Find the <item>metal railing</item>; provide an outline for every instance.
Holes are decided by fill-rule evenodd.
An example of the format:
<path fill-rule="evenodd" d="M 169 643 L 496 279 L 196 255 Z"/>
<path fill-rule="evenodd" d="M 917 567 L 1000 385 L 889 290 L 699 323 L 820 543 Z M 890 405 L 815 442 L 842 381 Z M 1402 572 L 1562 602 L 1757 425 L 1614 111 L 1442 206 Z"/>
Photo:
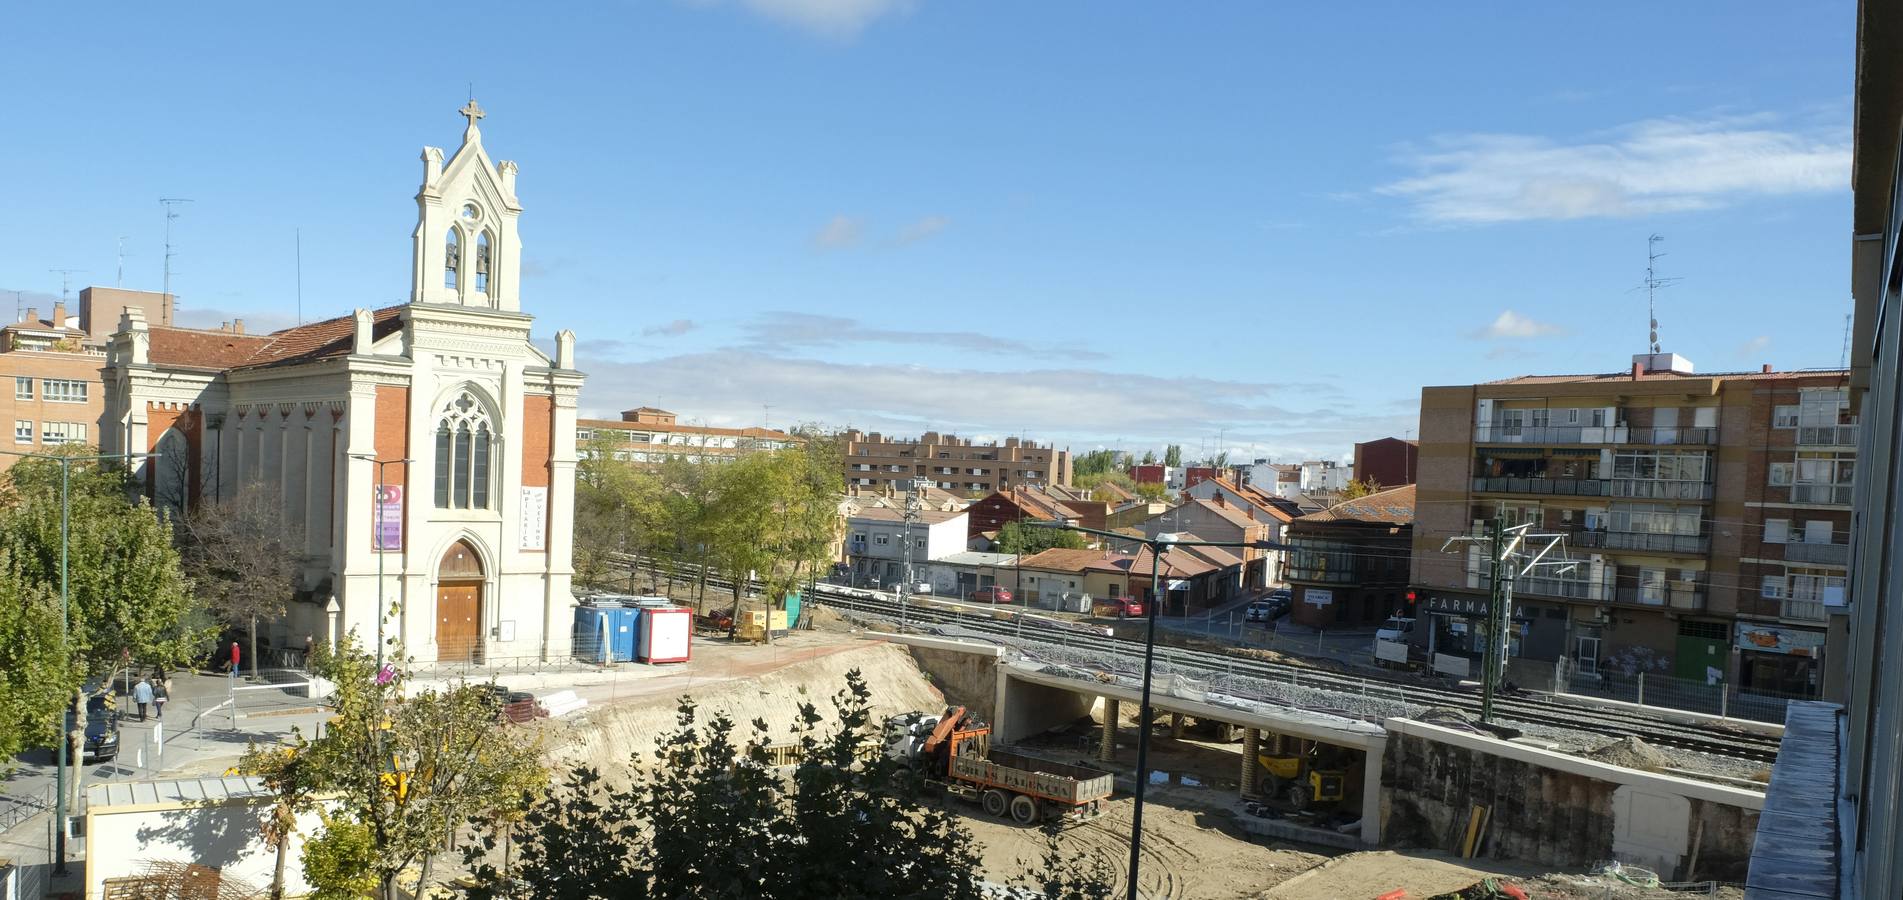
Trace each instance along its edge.
<path fill-rule="evenodd" d="M 1629 443 L 1652 445 L 1708 445 L 1716 442 L 1718 429 L 1714 427 L 1684 427 L 1667 426 L 1663 427 L 1630 427 Z"/>
<path fill-rule="evenodd" d="M 1847 425 L 1801 426 L 1796 429 L 1796 444 L 1808 446 L 1855 446 L 1858 438 L 1858 426 L 1854 424 Z"/>
<path fill-rule="evenodd" d="M 1706 482 L 1683 480 L 1631 479 L 1611 479 L 1611 496 L 1641 499 L 1706 500 L 1713 498 L 1714 485 Z"/>
<path fill-rule="evenodd" d="M 1708 552 L 1710 539 L 1707 535 L 1685 535 L 1603 530 L 1591 531 L 1581 530 L 1568 536 L 1574 547 L 1682 554 L 1704 554 Z"/>
<path fill-rule="evenodd" d="M 1568 496 L 1608 496 L 1608 482 L 1603 479 L 1578 478 L 1518 477 L 1494 477 L 1474 477 L 1472 490 L 1479 492 L 1529 493 Z"/>
<path fill-rule="evenodd" d="M 1791 503 L 1827 504 L 1832 505 L 1849 505 L 1852 501 L 1852 486 L 1848 484 L 1816 483 L 1797 483 L 1790 486 Z"/>
<path fill-rule="evenodd" d="M 1714 427 L 1690 427 L 1668 426 L 1649 427 L 1613 426 L 1582 426 L 1489 425 L 1475 427 L 1474 440 L 1479 443 L 1582 444 L 1701 445 L 1716 443 L 1718 429 Z"/>
<path fill-rule="evenodd" d="M 1810 697 L 1759 691 L 1746 691 L 1723 682 L 1715 683 L 1674 677 L 1661 673 L 1622 674 L 1601 666 L 1597 673 L 1574 671 L 1567 680 L 1567 688 L 1571 693 L 1660 707 L 1666 707 L 1729 717 L 1776 723 L 1783 723 L 1786 705 L 1792 700 L 1815 699 Z"/>
<path fill-rule="evenodd" d="M 1848 544 L 1831 543 L 1791 542 L 1784 545 L 1784 557 L 1786 561 L 1817 563 L 1836 565 L 1847 565 L 1849 549 Z"/>
<path fill-rule="evenodd" d="M 1824 621 L 1827 617 L 1826 607 L 1821 601 L 1794 599 L 1783 599 L 1780 606 L 1780 614 L 1782 618 L 1803 621 Z"/>

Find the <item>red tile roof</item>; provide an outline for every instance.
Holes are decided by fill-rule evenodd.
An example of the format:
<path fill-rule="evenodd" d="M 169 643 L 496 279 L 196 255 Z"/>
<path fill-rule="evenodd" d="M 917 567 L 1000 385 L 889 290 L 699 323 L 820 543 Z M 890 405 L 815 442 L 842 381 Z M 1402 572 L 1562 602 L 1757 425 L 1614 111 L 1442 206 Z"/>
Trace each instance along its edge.
<path fill-rule="evenodd" d="M 156 365 L 205 370 L 227 370 L 281 366 L 349 355 L 354 344 L 355 314 L 307 324 L 263 335 L 244 335 L 226 331 L 150 326 L 150 360 Z M 373 311 L 372 340 L 380 339 L 401 330 L 405 306 L 393 306 Z"/>
<path fill-rule="evenodd" d="M 1404 525 L 1414 522 L 1415 485 L 1405 485 L 1334 504 L 1324 510 L 1301 517 L 1304 521 L 1327 522 L 1333 521 Z"/>

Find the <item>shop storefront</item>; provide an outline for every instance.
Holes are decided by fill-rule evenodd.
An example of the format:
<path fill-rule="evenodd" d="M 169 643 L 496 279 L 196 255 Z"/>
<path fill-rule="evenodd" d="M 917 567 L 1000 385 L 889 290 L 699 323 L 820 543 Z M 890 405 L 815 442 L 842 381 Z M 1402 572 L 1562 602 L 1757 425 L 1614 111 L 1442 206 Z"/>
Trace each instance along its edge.
<path fill-rule="evenodd" d="M 1825 637 L 1825 631 L 1750 622 L 1738 622 L 1735 626 L 1735 644 L 1739 652 L 1739 685 L 1744 690 L 1759 693 L 1804 697 L 1818 697 L 1821 684 L 1821 658 Z"/>

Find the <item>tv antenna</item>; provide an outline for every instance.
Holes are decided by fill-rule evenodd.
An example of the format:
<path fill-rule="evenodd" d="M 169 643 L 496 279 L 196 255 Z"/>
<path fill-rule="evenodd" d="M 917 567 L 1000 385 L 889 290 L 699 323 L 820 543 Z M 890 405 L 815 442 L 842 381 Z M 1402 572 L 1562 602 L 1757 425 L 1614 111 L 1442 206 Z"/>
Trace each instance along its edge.
<path fill-rule="evenodd" d="M 62 284 L 61 301 L 63 304 L 67 302 L 70 289 L 70 276 L 73 274 L 79 274 L 84 273 L 89 270 L 65 268 L 52 268 L 47 271 L 62 275 Z"/>
<path fill-rule="evenodd" d="M 1853 315 L 1846 312 L 1845 320 L 1843 344 L 1840 359 L 1840 368 L 1847 368 L 1852 337 Z"/>
<path fill-rule="evenodd" d="M 170 282 L 172 271 L 171 263 L 175 253 L 172 242 L 172 222 L 179 217 L 177 205 L 194 201 L 186 198 L 161 198 L 160 202 L 165 210 L 165 244 L 163 273 L 163 294 L 171 295 Z"/>
<path fill-rule="evenodd" d="M 1661 235 L 1655 233 L 1648 236 L 1648 261 L 1645 280 L 1642 285 L 1647 291 L 1649 331 L 1649 352 L 1653 354 L 1661 353 L 1658 335 L 1659 324 L 1656 315 L 1656 291 L 1671 286 L 1681 281 L 1682 277 L 1661 277 L 1656 274 L 1656 261 L 1667 254 L 1657 250 L 1657 245 L 1665 239 Z"/>
<path fill-rule="evenodd" d="M 117 254 L 117 265 L 115 283 L 115 287 L 123 287 L 123 271 L 125 255 L 125 246 L 126 236 L 120 236 L 118 239 Z"/>

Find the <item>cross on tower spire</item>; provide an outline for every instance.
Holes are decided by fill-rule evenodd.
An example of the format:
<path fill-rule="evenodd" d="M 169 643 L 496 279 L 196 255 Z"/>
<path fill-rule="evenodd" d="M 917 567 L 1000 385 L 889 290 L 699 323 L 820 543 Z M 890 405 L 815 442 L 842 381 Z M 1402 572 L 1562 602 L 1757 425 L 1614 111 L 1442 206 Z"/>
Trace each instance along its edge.
<path fill-rule="evenodd" d="M 486 115 L 472 96 L 465 106 L 457 112 L 468 119 L 468 124 L 465 131 L 464 140 L 466 144 L 473 139 L 479 139 L 480 133 L 476 122 Z"/>

